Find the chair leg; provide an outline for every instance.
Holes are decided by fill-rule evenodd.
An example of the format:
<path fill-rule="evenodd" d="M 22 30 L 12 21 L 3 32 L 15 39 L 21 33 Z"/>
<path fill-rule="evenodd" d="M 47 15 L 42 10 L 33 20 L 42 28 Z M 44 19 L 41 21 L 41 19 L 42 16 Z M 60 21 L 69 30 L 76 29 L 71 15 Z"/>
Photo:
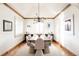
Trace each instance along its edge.
<path fill-rule="evenodd" d="M 45 55 L 46 54 L 49 53 L 49 47 L 46 47 L 44 50 Z"/>
<path fill-rule="evenodd" d="M 36 50 L 35 56 L 43 56 L 43 52 L 42 49 L 37 49 L 39 50 Z"/>
<path fill-rule="evenodd" d="M 30 53 L 34 54 L 35 52 L 34 48 L 30 48 Z"/>

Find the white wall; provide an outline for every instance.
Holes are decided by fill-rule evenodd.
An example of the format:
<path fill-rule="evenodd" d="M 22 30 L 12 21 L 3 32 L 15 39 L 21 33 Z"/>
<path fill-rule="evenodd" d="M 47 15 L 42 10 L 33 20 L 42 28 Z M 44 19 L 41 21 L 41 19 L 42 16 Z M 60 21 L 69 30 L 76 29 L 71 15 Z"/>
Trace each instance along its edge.
<path fill-rule="evenodd" d="M 25 29 L 24 30 L 26 34 L 26 32 L 31 33 L 36 33 L 37 31 L 35 25 L 36 27 L 37 21 L 35 21 L 32 19 L 26 19 L 24 23 L 24 27 Z M 50 33 L 50 32 L 54 33 L 54 20 L 52 19 L 46 19 L 48 20 L 44 20 L 42 21 L 43 25 L 43 34 L 46 33 Z M 48 23 L 50 23 L 50 28 L 48 28 Z M 30 25 L 30 27 L 27 27 L 27 25 Z M 42 31 L 42 28 L 41 29 Z"/>
<path fill-rule="evenodd" d="M 15 30 L 15 26 L 14 23 L 15 25 L 14 21 L 16 17 L 16 20 L 19 19 L 23 21 L 24 20 L 17 15 L 11 10 L 2 4 L 0 4 L 0 56 L 2 54 L 13 47 L 17 44 L 23 40 L 23 35 L 17 36 L 19 37 L 15 36 L 15 32 L 14 28 Z M 3 20 L 7 20 L 12 21 L 13 25 L 13 30 L 8 32 L 3 32 Z M 15 17 L 15 18 L 14 19 L 14 17 Z"/>
<path fill-rule="evenodd" d="M 69 7 L 67 10 L 64 11 L 62 14 L 58 16 L 55 20 L 55 39 L 60 42 L 62 45 L 65 46 L 65 47 L 77 55 L 79 55 L 79 8 L 73 5 Z M 66 19 L 71 18 L 74 13 L 74 35 L 73 35 L 73 29 L 71 31 L 65 31 L 65 22 L 64 22 Z M 73 26 L 73 25 L 72 25 Z M 73 28 L 73 27 L 72 28 Z"/>

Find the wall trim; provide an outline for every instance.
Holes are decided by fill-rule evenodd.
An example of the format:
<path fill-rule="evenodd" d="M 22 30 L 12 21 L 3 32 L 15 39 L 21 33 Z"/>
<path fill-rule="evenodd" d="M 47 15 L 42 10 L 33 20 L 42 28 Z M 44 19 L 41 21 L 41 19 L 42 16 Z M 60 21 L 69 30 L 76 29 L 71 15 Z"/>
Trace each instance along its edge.
<path fill-rule="evenodd" d="M 22 43 L 23 43 L 24 40 L 20 42 L 14 46 L 14 47 L 7 51 L 2 54 L 1 56 L 5 56 L 6 54 L 14 49 L 19 45 Z M 68 49 L 66 48 L 62 45 L 61 46 L 61 42 L 60 44 L 57 40 L 54 40 L 52 41 L 60 45 L 60 47 L 64 48 L 65 49 L 69 52 L 72 53 L 72 56 L 76 56 L 76 54 L 75 54 Z"/>
<path fill-rule="evenodd" d="M 25 17 L 20 13 L 12 7 L 7 3 L 3 3 L 4 5 L 13 11 L 22 18 L 25 19 L 39 19 L 36 17 Z M 40 17 L 42 20 L 42 18 L 47 19 L 54 19 L 58 17 L 61 13 L 71 6 L 71 4 L 69 4 L 61 10 L 56 16 L 52 17 Z"/>
<path fill-rule="evenodd" d="M 78 56 L 76 54 L 72 52 L 61 44 L 61 43 L 54 39 L 53 42 L 57 43 L 60 47 L 64 49 L 71 54 L 73 55 L 67 55 L 70 56 Z"/>
<path fill-rule="evenodd" d="M 71 6 L 71 4 L 69 4 L 59 12 L 54 18 L 55 19 L 56 18 L 63 12 Z"/>
<path fill-rule="evenodd" d="M 24 16 L 22 15 L 16 10 L 6 3 L 3 3 L 4 5 L 13 11 L 22 18 L 24 19 Z"/>
<path fill-rule="evenodd" d="M 10 49 L 6 51 L 2 54 L 1 55 L 1 56 L 5 56 L 6 54 L 14 49 L 21 44 L 24 40 L 21 41 L 15 45 L 15 46 Z"/>

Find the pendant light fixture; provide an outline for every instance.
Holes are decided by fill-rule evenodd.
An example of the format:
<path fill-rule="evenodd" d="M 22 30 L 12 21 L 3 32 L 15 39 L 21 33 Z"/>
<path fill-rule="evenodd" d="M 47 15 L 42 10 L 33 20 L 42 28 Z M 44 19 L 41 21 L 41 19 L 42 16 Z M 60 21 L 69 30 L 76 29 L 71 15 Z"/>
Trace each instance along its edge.
<path fill-rule="evenodd" d="M 36 17 L 38 23 L 39 21 L 40 23 L 40 18 L 41 20 L 40 15 L 40 3 L 38 3 L 37 6 L 37 11 L 36 15 L 37 19 Z"/>

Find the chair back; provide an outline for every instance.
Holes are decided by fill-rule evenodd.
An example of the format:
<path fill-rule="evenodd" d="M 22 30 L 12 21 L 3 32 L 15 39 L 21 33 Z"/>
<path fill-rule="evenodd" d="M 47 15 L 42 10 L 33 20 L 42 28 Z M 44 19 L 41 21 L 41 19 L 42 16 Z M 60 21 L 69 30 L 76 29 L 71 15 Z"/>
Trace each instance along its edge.
<path fill-rule="evenodd" d="M 35 49 L 44 49 L 44 40 L 42 38 L 38 38 L 35 42 Z"/>

